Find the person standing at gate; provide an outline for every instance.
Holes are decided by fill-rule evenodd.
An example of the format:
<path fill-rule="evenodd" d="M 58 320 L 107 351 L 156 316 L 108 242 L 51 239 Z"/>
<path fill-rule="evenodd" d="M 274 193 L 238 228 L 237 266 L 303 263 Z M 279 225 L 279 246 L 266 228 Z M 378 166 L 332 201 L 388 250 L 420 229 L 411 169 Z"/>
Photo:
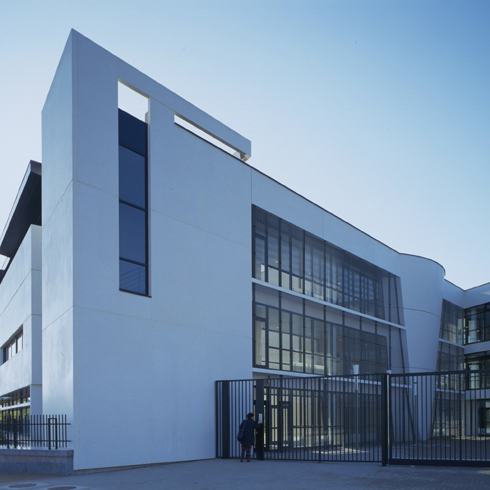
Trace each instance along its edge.
<path fill-rule="evenodd" d="M 246 452 L 247 462 L 250 462 L 251 452 L 251 448 L 254 443 L 254 430 L 260 427 L 260 423 L 254 422 L 254 413 L 247 413 L 247 419 L 242 422 L 238 428 L 243 429 L 243 438 L 241 444 L 241 457 L 240 461 L 242 462 Z"/>

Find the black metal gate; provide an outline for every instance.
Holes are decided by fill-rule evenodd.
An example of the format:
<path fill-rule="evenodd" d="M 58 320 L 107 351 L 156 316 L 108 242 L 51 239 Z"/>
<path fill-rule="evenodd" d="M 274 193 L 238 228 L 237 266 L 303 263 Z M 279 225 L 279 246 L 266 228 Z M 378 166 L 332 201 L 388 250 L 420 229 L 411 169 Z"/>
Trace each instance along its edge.
<path fill-rule="evenodd" d="M 216 383 L 217 428 L 216 436 L 217 458 L 239 458 L 240 448 L 236 436 L 239 425 L 248 412 L 254 412 L 257 420 L 263 420 L 262 428 L 257 430 L 254 457 L 264 459 L 319 461 L 353 461 L 380 462 L 384 464 L 441 464 L 490 466 L 490 370 L 413 374 L 366 374 L 343 376 L 220 381 Z"/>
<path fill-rule="evenodd" d="M 257 380 L 217 381 L 217 457 L 239 457 L 240 446 L 236 440 L 237 428 L 248 412 L 255 412 L 256 420 L 263 419 L 263 427 L 257 431 L 255 453 L 256 458 L 315 461 L 354 461 L 381 462 L 383 457 L 384 440 L 386 440 L 386 375 L 369 375 L 305 378 L 282 378 Z"/>
<path fill-rule="evenodd" d="M 389 464 L 409 464 L 479 466 L 490 466 L 490 433 L 487 429 L 485 408 L 490 400 L 490 371 L 463 371 L 401 375 L 391 375 Z"/>

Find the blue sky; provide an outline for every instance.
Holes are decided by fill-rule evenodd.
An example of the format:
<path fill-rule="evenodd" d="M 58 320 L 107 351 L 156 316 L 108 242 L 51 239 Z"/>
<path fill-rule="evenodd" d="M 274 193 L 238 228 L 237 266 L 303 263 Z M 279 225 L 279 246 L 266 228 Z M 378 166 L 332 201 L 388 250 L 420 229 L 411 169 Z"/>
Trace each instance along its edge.
<path fill-rule="evenodd" d="M 22 1 L 0 1 L 0 230 L 6 221 L 29 159 L 41 160 L 41 110 L 70 28 L 74 28 L 253 141 L 250 164 L 398 251 L 428 257 L 444 265 L 447 279 L 466 289 L 490 281 L 490 262 L 487 258 L 489 193 L 486 185 L 490 178 L 490 1 L 413 0 L 303 1 L 256 0 Z"/>

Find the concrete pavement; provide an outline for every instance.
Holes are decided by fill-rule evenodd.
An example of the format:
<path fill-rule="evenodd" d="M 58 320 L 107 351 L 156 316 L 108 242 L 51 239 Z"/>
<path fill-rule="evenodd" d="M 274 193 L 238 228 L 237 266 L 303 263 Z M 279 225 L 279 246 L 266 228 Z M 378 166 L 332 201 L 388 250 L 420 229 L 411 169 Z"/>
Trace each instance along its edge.
<path fill-rule="evenodd" d="M 168 464 L 127 470 L 111 471 L 65 477 L 42 475 L 30 475 L 15 473 L 0 473 L 0 490 L 12 489 L 53 490 L 85 490 L 158 490 L 250 490 L 257 489 L 280 490 L 323 489 L 344 490 L 433 490 L 440 487 L 445 490 L 462 489 L 482 490 L 490 488 L 490 468 L 399 466 L 382 467 L 379 463 L 328 463 L 261 461 L 254 460 L 250 463 L 241 463 L 237 460 L 208 460 L 192 462 Z M 29 483 L 37 485 L 22 486 Z"/>

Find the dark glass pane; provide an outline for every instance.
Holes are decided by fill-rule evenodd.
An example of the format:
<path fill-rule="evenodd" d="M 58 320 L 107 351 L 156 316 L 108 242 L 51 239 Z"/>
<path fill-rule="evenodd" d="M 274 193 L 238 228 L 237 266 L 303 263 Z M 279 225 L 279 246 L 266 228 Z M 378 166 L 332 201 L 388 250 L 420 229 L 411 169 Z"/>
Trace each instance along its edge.
<path fill-rule="evenodd" d="M 120 259 L 120 289 L 141 294 L 147 294 L 146 281 L 146 267 L 140 266 Z"/>
<path fill-rule="evenodd" d="M 119 109 L 119 143 L 143 155 L 147 155 L 147 124 L 131 115 Z"/>
<path fill-rule="evenodd" d="M 120 258 L 127 259 L 146 265 L 146 212 L 137 209 L 127 205 L 120 203 L 119 208 L 119 226 L 120 248 Z"/>
<path fill-rule="evenodd" d="M 124 147 L 119 146 L 119 199 L 138 206 L 142 208 L 146 208 L 146 163 L 144 157 Z"/>

